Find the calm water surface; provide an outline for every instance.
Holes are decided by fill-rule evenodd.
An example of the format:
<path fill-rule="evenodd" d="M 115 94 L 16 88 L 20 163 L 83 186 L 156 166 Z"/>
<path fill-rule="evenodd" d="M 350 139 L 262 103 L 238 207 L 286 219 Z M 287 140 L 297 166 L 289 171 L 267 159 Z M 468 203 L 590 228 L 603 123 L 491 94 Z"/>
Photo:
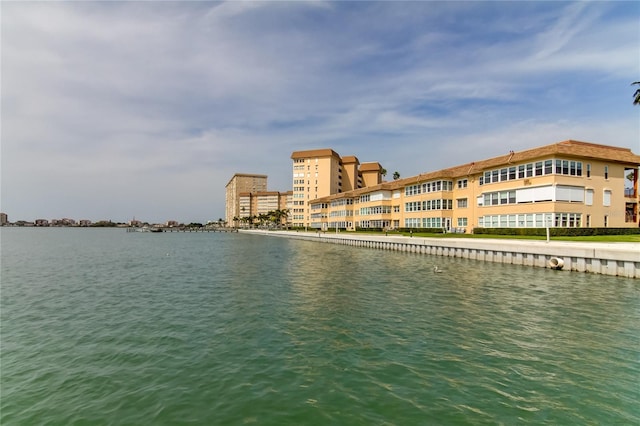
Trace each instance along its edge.
<path fill-rule="evenodd" d="M 640 282 L 636 280 L 299 241 L 255 235 L 206 233 L 132 233 L 110 229 L 1 229 L 1 342 L 0 425 L 248 424 L 277 425 L 541 424 L 640 424 Z M 433 274 L 434 263 L 447 272 Z"/>

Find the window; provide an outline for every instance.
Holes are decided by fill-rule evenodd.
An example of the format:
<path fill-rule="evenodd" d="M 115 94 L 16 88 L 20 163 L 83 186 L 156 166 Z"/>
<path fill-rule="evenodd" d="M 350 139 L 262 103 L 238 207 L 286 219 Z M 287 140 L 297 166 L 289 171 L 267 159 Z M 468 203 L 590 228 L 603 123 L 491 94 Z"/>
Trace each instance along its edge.
<path fill-rule="evenodd" d="M 544 165 L 544 174 L 546 175 L 554 173 L 552 168 L 553 164 L 552 160 L 545 160 Z"/>
<path fill-rule="evenodd" d="M 555 189 L 555 201 L 579 202 L 580 203 L 584 202 L 585 191 L 583 187 L 562 185 L 557 185 Z"/>
<path fill-rule="evenodd" d="M 535 165 L 535 176 L 541 176 L 543 173 L 543 162 L 536 162 Z"/>
<path fill-rule="evenodd" d="M 604 177 L 607 181 L 609 178 L 609 170 L 608 166 L 605 165 L 604 168 Z"/>
<path fill-rule="evenodd" d="M 422 206 L 420 202 L 407 202 L 409 203 L 405 203 L 405 211 L 408 212 L 416 211 L 420 211 Z"/>
<path fill-rule="evenodd" d="M 457 207 L 460 208 L 466 208 L 468 204 L 467 199 L 468 198 L 465 198 L 461 199 L 457 199 Z"/>
<path fill-rule="evenodd" d="M 604 227 L 608 227 L 608 215 L 605 215 L 604 218 Z"/>
<path fill-rule="evenodd" d="M 525 167 L 524 165 L 520 165 L 519 167 L 518 165 L 518 178 L 522 179 L 523 178 L 525 177 Z"/>
<path fill-rule="evenodd" d="M 589 205 L 593 205 L 593 200 L 594 190 L 592 189 L 587 189 L 585 193 L 585 204 L 591 206 Z"/>
<path fill-rule="evenodd" d="M 503 191 L 499 193 L 500 204 L 507 204 L 508 200 L 508 193 L 507 191 Z"/>
<path fill-rule="evenodd" d="M 603 206 L 611 206 L 611 190 L 604 190 L 603 197 Z"/>
<path fill-rule="evenodd" d="M 466 217 L 462 217 L 457 219 L 457 226 L 460 227 L 466 227 L 468 223 L 468 219 Z"/>
<path fill-rule="evenodd" d="M 457 181 L 457 185 L 458 189 L 467 188 L 468 184 L 468 180 L 466 179 L 462 179 Z"/>
<path fill-rule="evenodd" d="M 405 195 L 408 196 L 420 194 L 422 192 L 421 185 L 413 185 L 405 187 Z"/>
<path fill-rule="evenodd" d="M 526 177 L 532 177 L 533 175 L 533 164 L 529 163 L 530 164 L 526 164 Z"/>
<path fill-rule="evenodd" d="M 590 178 L 591 176 L 591 164 L 587 163 L 589 164 L 586 164 L 586 170 L 587 178 Z"/>

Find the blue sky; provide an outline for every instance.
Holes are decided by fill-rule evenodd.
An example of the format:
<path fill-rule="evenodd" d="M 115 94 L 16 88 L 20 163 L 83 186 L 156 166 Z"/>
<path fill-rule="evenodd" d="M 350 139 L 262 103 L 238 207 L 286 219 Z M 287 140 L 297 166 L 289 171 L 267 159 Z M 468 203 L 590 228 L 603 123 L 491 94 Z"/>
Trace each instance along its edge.
<path fill-rule="evenodd" d="M 627 147 L 640 154 L 640 107 L 632 106 L 633 81 L 640 81 L 640 2 L 308 2 L 262 1 L 246 2 L 3 2 L 1 6 L 2 187 L 0 207 L 12 221 L 71 217 L 77 219 L 127 221 L 133 217 L 154 222 L 170 220 L 207 222 L 224 216 L 224 187 L 234 173 L 267 173 L 269 190 L 291 190 L 291 152 L 330 147 L 342 155 L 356 155 L 361 162 L 378 161 L 392 174 L 396 170 L 404 177 L 569 139 Z"/>

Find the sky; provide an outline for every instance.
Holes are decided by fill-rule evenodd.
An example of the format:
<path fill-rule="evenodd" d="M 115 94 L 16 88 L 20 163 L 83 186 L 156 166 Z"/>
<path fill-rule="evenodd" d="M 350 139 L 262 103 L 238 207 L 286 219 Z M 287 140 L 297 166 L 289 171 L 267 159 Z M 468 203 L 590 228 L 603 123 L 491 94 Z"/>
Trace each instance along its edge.
<path fill-rule="evenodd" d="M 387 179 L 397 170 L 402 178 L 570 139 L 627 147 L 640 155 L 640 106 L 633 106 L 634 81 L 640 80 L 640 2 L 481 2 L 387 1 L 123 2 L 1 2 L 1 181 L 0 208 L 11 221 L 66 218 L 127 222 L 133 218 L 150 222 L 205 222 L 224 218 L 225 186 L 235 173 L 268 174 L 268 190 L 283 192 L 292 189 L 292 151 L 331 148 L 342 156 L 354 155 L 362 162 L 378 161 L 388 172 Z"/>

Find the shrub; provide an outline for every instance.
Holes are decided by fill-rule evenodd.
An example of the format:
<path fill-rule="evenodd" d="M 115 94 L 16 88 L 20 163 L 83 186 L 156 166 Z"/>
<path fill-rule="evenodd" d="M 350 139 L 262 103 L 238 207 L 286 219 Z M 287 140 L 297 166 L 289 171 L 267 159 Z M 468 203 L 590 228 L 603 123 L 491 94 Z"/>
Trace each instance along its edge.
<path fill-rule="evenodd" d="M 550 232 L 550 236 L 584 236 L 607 235 L 633 235 L 640 234 L 640 228 L 549 228 Z M 546 236 L 546 228 L 474 228 L 473 234 L 494 235 L 532 236 Z"/>

